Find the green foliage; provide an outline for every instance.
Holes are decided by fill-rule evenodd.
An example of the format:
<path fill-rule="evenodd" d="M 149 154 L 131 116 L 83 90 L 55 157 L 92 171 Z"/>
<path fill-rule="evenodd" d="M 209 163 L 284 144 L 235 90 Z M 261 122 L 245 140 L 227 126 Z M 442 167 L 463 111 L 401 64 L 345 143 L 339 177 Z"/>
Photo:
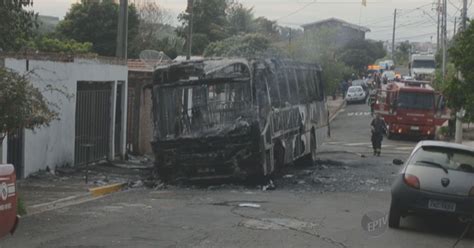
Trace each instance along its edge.
<path fill-rule="evenodd" d="M 235 3 L 230 4 L 226 12 L 227 14 L 228 27 L 227 27 L 229 35 L 238 35 L 246 33 L 251 33 L 255 32 L 256 27 L 255 26 L 254 19 L 253 8 L 246 8 L 240 3 L 235 2 Z"/>
<path fill-rule="evenodd" d="M 171 22 L 171 18 L 168 12 L 155 2 L 141 2 L 136 5 L 139 21 L 138 32 L 133 42 L 129 43 L 129 57 L 138 57 L 139 53 L 144 50 L 153 50 L 162 51 L 173 59 L 180 53 L 182 53 L 184 48 L 184 40 L 176 36 L 175 29 L 169 23 Z"/>
<path fill-rule="evenodd" d="M 277 39 L 279 35 L 278 26 L 276 22 L 277 21 L 272 21 L 264 17 L 258 17 L 254 22 L 255 27 L 255 31 L 256 33 L 264 35 L 269 38 L 273 40 Z"/>
<path fill-rule="evenodd" d="M 303 38 L 295 40 L 290 48 L 290 56 L 297 60 L 300 60 L 311 63 L 319 63 L 323 70 L 323 81 L 325 85 L 325 89 L 328 94 L 334 93 L 338 88 L 340 83 L 345 79 L 349 78 L 354 71 L 353 69 L 337 59 L 337 52 L 338 50 L 330 37 L 333 37 L 337 31 L 329 28 L 323 28 L 317 34 L 313 33 L 306 34 Z"/>
<path fill-rule="evenodd" d="M 0 68 L 0 134 L 3 135 L 0 140 L 3 140 L 4 136 L 13 131 L 19 128 L 31 129 L 32 130 L 39 127 L 46 126 L 53 120 L 58 119 L 58 113 L 53 110 L 54 105 L 46 100 L 40 90 L 32 85 L 26 76 L 25 76 L 4 68 Z"/>
<path fill-rule="evenodd" d="M 409 41 L 405 41 L 401 43 L 400 44 L 395 51 L 395 55 L 394 58 L 396 63 L 400 65 L 408 65 L 410 52 L 411 50 L 411 43 L 410 45 Z"/>
<path fill-rule="evenodd" d="M 368 65 L 374 63 L 378 59 L 383 57 L 387 54 L 383 48 L 383 43 L 367 40 L 355 40 L 348 43 L 343 49 L 339 50 L 339 54 L 338 56 L 344 63 L 353 68 L 360 73 L 364 73 Z"/>
<path fill-rule="evenodd" d="M 21 4 L 19 0 L 8 2 L 0 1 L 0 50 L 7 51 L 17 51 L 24 47 L 29 39 L 33 36 L 33 31 L 38 27 L 37 19 L 37 15 L 33 11 L 25 10 Z"/>
<path fill-rule="evenodd" d="M 118 21 L 119 5 L 110 0 L 104 0 L 99 2 L 91 1 L 87 1 L 86 3 L 74 4 L 66 15 L 63 21 L 61 21 L 57 28 L 57 32 L 60 38 L 71 39 L 80 42 L 89 42 L 93 44 L 92 50 L 100 55 L 107 56 L 115 56 L 116 48 Z M 128 40 L 130 44 L 135 38 L 138 32 L 139 18 L 135 7 L 133 4 L 129 6 L 128 15 Z"/>
<path fill-rule="evenodd" d="M 449 54 L 452 61 L 455 65 L 458 70 L 462 73 L 464 80 L 463 79 L 465 88 L 474 94 L 474 38 L 474 19 L 470 24 L 466 31 L 460 33 L 455 39 L 454 44 L 449 50 Z"/>
<path fill-rule="evenodd" d="M 234 36 L 224 40 L 211 43 L 205 50 L 204 55 L 208 57 L 214 56 L 225 57 L 243 57 L 250 58 L 266 54 L 271 47 L 271 43 L 269 39 L 262 35 L 258 34 L 247 34 L 242 36 Z"/>
<path fill-rule="evenodd" d="M 228 23 L 227 19 L 226 12 L 230 4 L 228 0 L 208 0 L 204 1 L 195 1 L 193 11 L 193 35 L 197 34 L 200 37 L 195 41 L 193 38 L 193 53 L 198 54 L 202 54 L 204 50 L 210 42 L 213 42 L 227 38 L 228 36 L 226 29 Z M 190 13 L 184 12 L 178 16 L 178 20 L 181 22 L 181 26 L 176 29 L 177 34 L 184 39 L 187 39 L 188 29 L 188 25 L 190 17 Z M 207 40 L 209 40 L 207 44 L 203 43 Z"/>
<path fill-rule="evenodd" d="M 474 121 L 474 45 L 474 21 L 471 21 L 470 25 L 465 31 L 458 34 L 453 41 L 449 51 L 449 55 L 450 61 L 454 64 L 454 68 L 448 63 L 446 78 L 442 79 L 439 71 L 438 73 L 436 83 L 441 84 L 441 88 L 444 96 L 448 99 L 449 106 L 455 110 L 459 110 L 463 107 L 466 111 L 465 121 Z M 461 71 L 462 78 L 457 78 L 455 70 Z"/>
<path fill-rule="evenodd" d="M 74 54 L 78 54 L 91 53 L 93 44 L 89 42 L 80 43 L 73 40 L 61 40 L 54 38 L 49 38 L 45 36 L 41 36 L 33 40 L 28 43 L 28 49 L 33 49 L 42 52 L 68 53 Z"/>
<path fill-rule="evenodd" d="M 17 214 L 21 216 L 25 216 L 27 214 L 26 207 L 22 198 L 18 197 L 17 204 Z"/>

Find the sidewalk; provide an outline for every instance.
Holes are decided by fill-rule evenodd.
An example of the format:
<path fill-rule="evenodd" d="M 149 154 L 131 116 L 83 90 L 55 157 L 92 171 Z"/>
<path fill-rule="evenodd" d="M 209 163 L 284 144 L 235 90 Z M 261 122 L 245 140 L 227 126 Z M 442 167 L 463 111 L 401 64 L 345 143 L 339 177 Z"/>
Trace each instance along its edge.
<path fill-rule="evenodd" d="M 337 112 L 345 106 L 345 101 L 342 97 L 338 96 L 335 101 L 334 99 L 333 101 L 332 97 L 328 97 L 327 104 L 329 113 L 329 117 L 330 121 L 336 116 Z"/>
<path fill-rule="evenodd" d="M 17 182 L 19 196 L 25 208 L 28 216 L 48 210 L 70 205 L 76 202 L 83 202 L 91 200 L 113 191 L 118 191 L 125 187 L 142 187 L 147 183 L 146 179 L 151 175 L 151 170 L 149 165 L 147 169 L 136 169 L 133 164 L 127 168 L 127 164 L 119 164 L 115 165 L 111 163 L 107 162 L 89 166 L 88 170 L 84 167 L 71 167 L 59 168 L 54 171 L 41 171 Z M 88 183 L 85 182 L 86 172 L 87 171 Z"/>

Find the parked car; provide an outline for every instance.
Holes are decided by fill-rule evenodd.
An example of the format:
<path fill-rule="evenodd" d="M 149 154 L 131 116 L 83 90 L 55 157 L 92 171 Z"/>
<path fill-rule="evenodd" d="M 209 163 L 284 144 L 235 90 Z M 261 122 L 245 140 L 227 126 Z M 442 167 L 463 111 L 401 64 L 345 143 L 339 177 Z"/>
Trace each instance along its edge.
<path fill-rule="evenodd" d="M 468 146 L 438 141 L 422 141 L 416 146 L 393 183 L 392 188 L 392 197 L 388 221 L 389 227 L 398 228 L 400 224 L 400 218 L 409 215 L 425 214 L 430 213 L 455 216 L 461 218 L 472 218 L 474 215 L 474 148 Z M 394 164 L 403 164 L 403 161 L 395 159 Z"/>
<path fill-rule="evenodd" d="M 363 86 L 353 86 L 349 87 L 345 97 L 345 99 L 347 103 L 358 102 L 364 102 L 366 99 L 367 94 L 366 93 L 362 87 Z"/>
<path fill-rule="evenodd" d="M 18 223 L 17 210 L 16 178 L 15 170 L 13 166 L 8 164 L 0 164 L 0 228 L 0 238 L 14 232 Z"/>
<path fill-rule="evenodd" d="M 352 86 L 361 86 L 363 88 L 366 93 L 366 98 L 369 92 L 368 80 L 358 79 L 360 80 L 356 80 L 352 81 Z"/>

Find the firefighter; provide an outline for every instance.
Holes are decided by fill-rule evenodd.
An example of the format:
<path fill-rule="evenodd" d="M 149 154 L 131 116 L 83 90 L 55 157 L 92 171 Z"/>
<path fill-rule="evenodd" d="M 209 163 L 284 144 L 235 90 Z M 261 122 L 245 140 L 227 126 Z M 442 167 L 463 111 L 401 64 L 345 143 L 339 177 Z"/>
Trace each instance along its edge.
<path fill-rule="evenodd" d="M 370 106 L 371 112 L 371 116 L 374 116 L 374 112 L 376 101 L 377 96 L 376 92 L 377 92 L 376 90 L 372 90 L 371 92 L 370 90 L 370 93 L 368 101 L 368 105 Z"/>
<path fill-rule="evenodd" d="M 380 114 L 377 113 L 371 123 L 371 129 L 372 135 L 371 139 L 373 148 L 374 156 L 380 156 L 381 152 L 383 136 L 384 133 L 386 133 L 386 125 L 384 121 L 381 117 Z"/>

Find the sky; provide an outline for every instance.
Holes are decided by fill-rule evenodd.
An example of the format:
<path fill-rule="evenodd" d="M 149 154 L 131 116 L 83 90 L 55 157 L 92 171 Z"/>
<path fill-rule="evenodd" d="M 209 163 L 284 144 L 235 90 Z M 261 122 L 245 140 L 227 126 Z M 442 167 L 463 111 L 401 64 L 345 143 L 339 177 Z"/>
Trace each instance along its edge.
<path fill-rule="evenodd" d="M 282 26 L 299 27 L 303 24 L 334 17 L 356 24 L 370 28 L 371 32 L 367 33 L 367 38 L 386 41 L 392 39 L 392 34 L 394 10 L 397 9 L 396 41 L 408 40 L 413 41 L 431 41 L 436 42 L 436 14 L 435 7 L 438 0 L 367 0 L 367 7 L 362 6 L 361 0 L 238 0 L 247 7 L 253 7 L 255 16 L 263 16 L 271 20 L 277 21 Z M 43 15 L 57 16 L 62 19 L 72 4 L 79 0 L 35 0 L 33 9 Z M 459 10 L 462 6 L 462 0 L 448 0 L 448 36 L 453 35 L 455 16 L 459 20 L 460 12 Z M 176 16 L 185 9 L 187 0 L 140 0 L 144 1 L 155 1 L 169 11 L 172 16 Z M 468 16 L 474 16 L 474 6 L 468 10 Z M 473 0 L 468 0 L 469 7 Z M 174 19 L 175 26 L 178 20 Z"/>

